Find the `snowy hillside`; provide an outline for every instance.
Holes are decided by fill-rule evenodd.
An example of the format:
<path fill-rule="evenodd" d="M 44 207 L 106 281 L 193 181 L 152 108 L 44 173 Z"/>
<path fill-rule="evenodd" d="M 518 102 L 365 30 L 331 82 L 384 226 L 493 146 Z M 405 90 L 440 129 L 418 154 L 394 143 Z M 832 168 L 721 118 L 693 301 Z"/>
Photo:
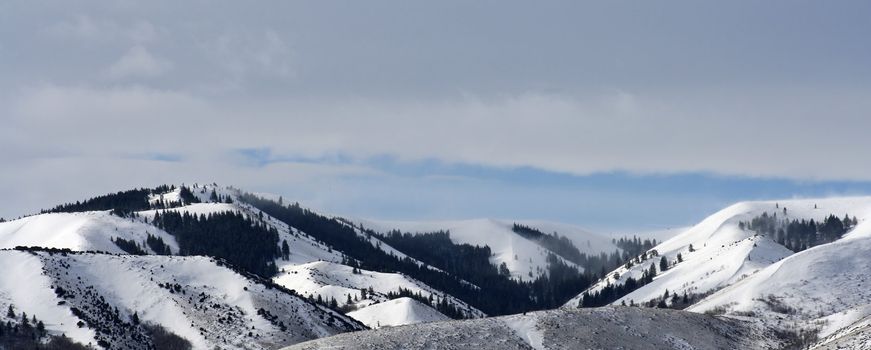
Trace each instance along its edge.
<path fill-rule="evenodd" d="M 343 315 L 221 266 L 212 259 L 201 257 L 146 256 L 10 251 L 0 251 L 0 261 L 6 270 L 0 279 L 0 305 L 4 310 L 11 305 L 16 309 L 44 320 L 49 334 L 63 334 L 82 344 L 99 344 L 120 349 L 145 349 L 151 345 L 146 330 L 133 320 L 135 315 L 142 325 L 151 324 L 159 325 L 186 339 L 197 349 L 225 348 L 234 349 L 268 349 L 360 328 L 359 324 Z"/>
<path fill-rule="evenodd" d="M 630 277 L 638 281 L 653 264 L 656 268 L 657 274 L 653 281 L 618 299 L 614 303 L 641 303 L 663 296 L 666 291 L 678 295 L 703 296 L 737 282 L 794 253 L 775 241 L 773 237 L 765 236 L 747 228 L 742 229 L 740 223 L 749 221 L 766 213 L 771 216 L 776 213 L 781 220 L 815 220 L 820 222 L 829 215 L 843 216 L 847 214 L 855 216 L 862 222 L 871 215 L 871 197 L 853 197 L 846 198 L 748 202 L 735 204 L 712 215 L 693 227 L 655 247 L 656 255 L 650 254 L 646 259 L 629 267 L 625 265 L 610 273 L 606 279 L 592 286 L 587 292 L 596 292 L 609 285 L 622 285 Z M 582 294 L 566 303 L 566 307 L 576 307 L 580 302 Z M 668 261 L 668 270 L 663 272 L 659 265 L 663 256 Z"/>
<path fill-rule="evenodd" d="M 0 223 L 0 248 L 13 248 L 17 246 L 29 246 L 64 249 L 76 251 L 97 251 L 121 254 L 128 254 L 112 240 L 120 239 L 135 242 L 147 253 L 156 253 L 145 242 L 149 234 L 159 237 L 168 245 L 173 253 L 180 252 L 174 236 L 151 224 L 154 217 L 169 212 L 184 213 L 198 216 L 232 212 L 237 212 L 275 229 L 278 233 L 279 242 L 287 242 L 290 249 L 287 259 L 279 258 L 274 261 L 279 274 L 273 278 L 275 283 L 310 297 L 321 296 L 325 303 L 334 297 L 343 307 L 349 294 L 358 298 L 350 309 L 365 307 L 373 303 L 388 300 L 388 293 L 399 293 L 399 288 L 437 300 L 444 299 L 459 310 L 463 310 L 470 317 L 484 317 L 484 313 L 453 297 L 409 277 L 396 273 L 379 273 L 363 270 L 355 274 L 356 269 L 339 264 L 345 259 L 344 255 L 303 232 L 264 213 L 239 199 L 239 189 L 214 185 L 195 185 L 189 189 L 200 203 L 183 203 L 180 192 L 182 187 L 149 195 L 148 204 L 161 208 L 137 211 L 126 219 L 113 214 L 109 210 L 84 212 L 39 214 L 8 222 Z M 405 255 L 372 237 L 373 244 L 398 256 Z M 362 298 L 360 289 L 373 291 Z"/>
<path fill-rule="evenodd" d="M 472 307 L 460 300 L 437 290 L 421 282 L 404 275 L 396 273 L 384 273 L 352 268 L 348 266 L 329 262 L 322 261 L 292 266 L 286 266 L 280 274 L 273 279 L 276 283 L 296 291 L 301 295 L 314 297 L 319 296 L 325 300 L 335 299 L 341 307 L 363 308 L 375 303 L 387 301 L 389 293 L 396 293 L 401 289 L 420 295 L 425 298 L 440 299 L 445 298 L 450 304 L 467 313 L 468 317 L 482 317 L 487 316 L 482 312 Z M 421 304 L 420 306 L 432 309 L 431 307 Z M 352 302 L 348 305 L 349 296 Z"/>
<path fill-rule="evenodd" d="M 545 274 L 548 266 L 547 257 L 551 252 L 540 245 L 515 233 L 512 229 L 514 222 L 489 219 L 425 222 L 397 221 L 380 221 L 357 219 L 359 223 L 365 227 L 382 233 L 394 230 L 413 233 L 420 233 L 440 231 L 449 231 L 451 240 L 459 244 L 489 246 L 493 253 L 491 260 L 495 266 L 506 264 L 513 277 L 527 279 Z M 611 253 L 619 250 L 608 238 L 592 233 L 571 225 L 536 221 L 518 221 L 517 223 L 527 225 L 548 234 L 556 232 L 569 238 L 582 253 L 597 255 L 601 253 Z M 583 271 L 583 268 L 572 262 L 562 259 L 568 265 Z"/>
<path fill-rule="evenodd" d="M 712 312 L 753 317 L 773 326 L 788 325 L 795 328 L 819 331 L 819 336 L 823 338 L 834 335 L 833 339 L 841 338 L 855 331 L 858 325 L 866 330 L 871 314 L 871 253 L 871 221 L 859 224 L 850 234 L 838 241 L 806 250 L 784 259 L 735 284 L 728 287 L 692 306 L 689 310 L 697 312 Z M 863 346 L 871 346 L 871 342 L 865 342 Z"/>
<path fill-rule="evenodd" d="M 413 299 L 406 297 L 390 300 L 370 305 L 349 313 L 347 315 L 363 323 L 369 327 L 375 329 L 383 327 L 406 325 L 428 322 L 443 321 L 451 319 L 431 307 Z"/>
<path fill-rule="evenodd" d="M 138 242 L 145 242 L 149 234 L 159 237 L 169 246 L 173 252 L 178 252 L 178 245 L 173 236 L 153 226 L 137 220 L 121 218 L 106 211 L 96 212 L 66 213 L 52 213 L 35 215 L 16 220 L 0 223 L 0 249 L 9 249 L 18 246 L 33 246 L 70 249 L 76 251 L 100 251 L 112 253 L 125 253 L 111 239 L 121 238 Z M 154 253 L 143 243 L 143 247 Z"/>
<path fill-rule="evenodd" d="M 329 337 L 291 346 L 285 350 L 322 349 L 385 349 L 392 348 L 415 349 L 598 349 L 770 349 L 780 347 L 781 341 L 775 335 L 760 329 L 749 323 L 682 311 L 621 307 L 592 309 L 556 310 L 482 319 L 438 322 L 396 327 L 390 327 Z"/>

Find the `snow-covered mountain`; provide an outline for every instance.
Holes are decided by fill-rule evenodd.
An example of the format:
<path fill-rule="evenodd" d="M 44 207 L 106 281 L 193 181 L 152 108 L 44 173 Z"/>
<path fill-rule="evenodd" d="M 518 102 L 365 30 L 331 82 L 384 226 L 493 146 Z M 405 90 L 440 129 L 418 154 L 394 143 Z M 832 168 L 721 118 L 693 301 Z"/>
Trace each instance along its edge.
<path fill-rule="evenodd" d="M 446 294 L 408 276 L 397 273 L 377 272 L 354 268 L 346 265 L 323 261 L 318 261 L 299 265 L 285 266 L 279 274 L 273 279 L 276 283 L 291 289 L 304 296 L 320 296 L 326 299 L 335 299 L 340 306 L 349 309 L 356 309 L 363 308 L 389 300 L 388 294 L 397 292 L 400 288 L 415 294 L 420 294 L 423 298 L 444 299 L 449 303 L 467 311 L 471 317 L 485 317 L 484 313 L 451 295 Z M 425 313 L 440 314 L 429 306 L 418 303 L 422 307 L 431 308 Z M 352 312 L 347 315 L 354 317 L 364 314 Z M 368 325 L 368 319 L 357 319 Z"/>
<path fill-rule="evenodd" d="M 227 348 L 266 349 L 362 328 L 355 320 L 260 280 L 231 270 L 214 259 L 202 257 L 141 256 L 49 251 L 0 251 L 0 264 L 5 270 L 0 276 L 0 307 L 24 313 L 43 321 L 49 334 L 62 334 L 77 342 L 116 349 L 148 349 L 154 347 L 147 325 L 158 325 L 187 340 L 195 349 Z M 3 314 L 1 321 L 18 321 Z"/>
<path fill-rule="evenodd" d="M 641 303 L 662 296 L 667 289 L 670 293 L 703 295 L 732 284 L 794 253 L 775 241 L 773 237 L 760 234 L 756 231 L 740 227 L 742 222 L 747 222 L 763 214 L 778 215 L 783 220 L 815 220 L 819 222 L 831 215 L 842 216 L 846 215 L 855 216 L 862 222 L 871 215 L 871 197 L 850 197 L 842 198 L 747 202 L 737 203 L 710 216 L 703 221 L 653 248 L 657 252 L 628 267 L 624 265 L 608 274 L 606 278 L 591 287 L 587 292 L 595 292 L 606 286 L 623 284 L 629 277 L 639 280 L 652 263 L 658 269 L 663 256 L 669 263 L 668 271 L 659 271 L 653 281 L 618 299 L 614 303 Z M 582 295 L 566 303 L 567 308 L 577 306 Z M 681 257 L 678 263 L 678 253 Z"/>
<path fill-rule="evenodd" d="M 75 342 L 118 348 L 146 348 L 162 340 L 158 336 L 163 328 L 197 348 L 275 348 L 367 327 L 380 329 L 363 336 L 373 348 L 421 331 L 426 344 L 439 344 L 446 340 L 477 345 L 482 334 L 492 334 L 496 340 L 480 347 L 565 348 L 565 344 L 595 347 L 600 337 L 588 337 L 586 332 L 624 337 L 625 347 L 632 348 L 634 336 L 670 331 L 661 346 L 704 348 L 703 344 L 743 345 L 752 340 L 768 345 L 812 346 L 823 348 L 871 346 L 871 294 L 866 292 L 871 266 L 871 197 L 744 202 L 727 207 L 691 227 L 662 233 L 662 243 L 618 242 L 573 226 L 539 221 L 473 220 L 433 222 L 389 222 L 322 215 L 276 196 L 256 195 L 213 184 L 133 190 L 97 197 L 0 224 L 0 264 L 10 271 L 0 276 L 0 310 L 12 306 L 16 316 L 0 316 L 0 321 L 14 321 L 20 312 L 37 317 L 49 335 L 65 335 Z M 449 318 L 477 318 L 555 307 L 565 302 L 561 311 L 446 323 Z M 590 322 L 595 316 L 603 328 L 572 328 L 586 336 L 574 337 L 561 330 L 567 322 Z M 696 338 L 647 322 L 659 317 L 705 336 Z M 608 304 L 644 307 L 578 311 L 577 307 Z M 347 336 L 306 344 L 346 344 Z M 751 337 L 722 338 L 731 327 Z M 629 329 L 610 329 L 604 320 L 616 320 Z M 465 331 L 443 335 L 445 324 Z M 676 314 L 652 307 L 687 309 Z M 619 267 L 599 278 L 603 267 Z"/>
<path fill-rule="evenodd" d="M 121 254 L 126 253 L 111 240 L 115 238 L 122 238 L 139 242 L 144 242 L 149 234 L 159 237 L 168 245 L 173 252 L 178 252 L 178 245 L 173 236 L 158 228 L 138 220 L 126 219 L 113 215 L 107 211 L 94 211 L 92 212 L 62 213 L 48 213 L 31 216 L 16 220 L 0 223 L 0 249 L 9 249 L 19 246 L 34 246 L 63 249 L 70 249 L 76 251 L 98 251 Z M 156 253 L 146 246 L 150 253 Z"/>
<path fill-rule="evenodd" d="M 416 300 L 406 297 L 394 299 L 372 304 L 351 312 L 348 315 L 364 323 L 369 327 L 374 329 L 391 326 L 397 326 L 429 322 L 450 320 L 447 316 Z"/>
<path fill-rule="evenodd" d="M 477 245 L 491 247 L 493 254 L 490 261 L 497 266 L 505 263 L 514 278 L 528 279 L 547 273 L 548 255 L 554 253 L 541 245 L 513 231 L 512 227 L 515 223 L 528 226 L 547 234 L 557 233 L 570 239 L 582 254 L 593 255 L 621 251 L 609 238 L 590 232 L 576 226 L 551 222 L 522 220 L 514 221 L 487 219 L 424 222 L 402 221 L 382 221 L 358 219 L 359 224 L 379 232 L 387 232 L 393 230 L 412 233 L 421 233 L 441 231 L 449 231 L 451 240 L 459 244 Z M 583 267 L 565 259 L 560 260 L 583 271 Z"/>
<path fill-rule="evenodd" d="M 708 297 L 690 307 L 689 311 L 716 313 L 748 317 L 772 324 L 788 324 L 792 327 L 818 333 L 821 338 L 833 337 L 828 342 L 841 338 L 847 333 L 852 333 L 857 326 L 866 328 L 871 316 L 871 250 L 871 222 L 862 222 L 842 239 L 832 243 L 811 248 L 783 259 Z M 864 346 L 869 346 L 871 342 L 864 341 Z"/>
<path fill-rule="evenodd" d="M 838 198 L 748 202 L 735 204 L 712 215 L 697 225 L 655 247 L 646 260 L 619 268 L 584 292 L 588 294 L 625 284 L 629 277 L 639 281 L 653 265 L 657 275 L 651 281 L 614 300 L 612 304 L 641 304 L 659 300 L 672 307 L 685 307 L 688 311 L 713 314 L 754 321 L 770 328 L 793 332 L 798 337 L 805 337 L 805 346 L 816 343 L 818 347 L 845 345 L 849 348 L 864 348 L 870 346 L 871 294 L 867 285 L 871 280 L 871 222 L 871 197 L 846 197 Z M 814 222 L 819 226 L 831 216 L 844 217 L 846 234 L 830 243 L 822 244 L 795 252 L 787 248 L 790 237 L 783 241 L 784 229 L 790 222 Z M 764 216 L 773 226 L 767 229 L 751 228 L 750 223 Z M 565 304 L 566 308 L 575 308 L 586 295 L 582 294 Z M 811 234 L 813 239 L 822 239 L 823 231 Z M 665 272 L 660 266 L 663 256 L 668 263 Z M 683 295 L 689 295 L 689 305 L 683 305 Z M 663 300 L 667 292 L 671 297 Z"/>
<path fill-rule="evenodd" d="M 37 246 L 36 252 L 7 251 L 8 260 L 30 261 L 29 270 L 14 270 L 0 295 L 0 307 L 12 305 L 29 314 L 43 316 L 50 334 L 65 334 L 73 340 L 84 344 L 100 342 L 116 347 L 132 347 L 136 341 L 147 338 L 148 330 L 137 330 L 125 323 L 133 311 L 143 321 L 170 329 L 199 349 L 216 345 L 215 335 L 222 334 L 218 342 L 229 348 L 238 348 L 246 341 L 244 328 L 262 329 L 260 334 L 252 333 L 260 347 L 266 348 L 359 328 L 360 324 L 336 315 L 337 309 L 371 327 L 390 326 L 443 320 L 449 317 L 478 318 L 488 315 L 465 300 L 480 287 L 393 247 L 380 236 L 340 218 L 323 218 L 352 232 L 355 238 L 389 257 L 410 264 L 438 285 L 453 283 L 454 293 L 435 288 L 408 274 L 379 267 L 377 271 L 360 267 L 366 263 L 324 241 L 324 231 L 313 235 L 271 215 L 248 201 L 239 189 L 208 184 L 188 186 L 164 186 L 157 190 L 133 190 L 66 205 L 38 214 L 0 223 L 0 249 Z M 299 316 L 304 320 L 318 320 L 314 323 L 276 319 L 277 307 L 251 310 L 250 305 L 225 304 L 248 317 L 236 332 L 220 333 L 219 329 L 231 316 L 198 315 L 198 306 L 189 292 L 218 294 L 236 299 L 237 292 L 199 289 L 226 282 L 218 280 L 203 281 L 202 285 L 176 282 L 196 280 L 192 274 L 221 275 L 212 269 L 224 269 L 225 262 L 209 258 L 158 256 L 163 255 L 189 254 L 178 234 L 161 227 L 172 213 L 202 220 L 225 213 L 234 213 L 267 230 L 275 232 L 278 251 L 286 241 L 287 253 L 276 254 L 265 263 L 277 271 L 269 282 L 291 291 L 272 296 L 285 308 L 301 303 L 315 307 Z M 508 264 L 514 278 L 525 278 L 546 273 L 548 249 L 512 231 L 509 221 L 475 220 L 463 222 L 426 223 L 377 226 L 368 221 L 365 229 L 404 230 L 449 230 L 456 244 L 485 245 L 494 252 L 489 260 L 494 269 L 502 263 Z M 45 297 L 54 289 L 85 291 L 97 299 L 60 300 L 64 306 L 52 311 L 41 310 L 12 285 L 19 276 L 31 276 L 41 271 L 48 287 Z M 546 232 L 556 232 L 572 240 L 585 253 L 594 255 L 618 249 L 607 239 L 571 226 L 539 222 L 520 222 Z M 85 311 L 108 305 L 119 310 L 111 324 L 103 325 L 94 322 L 100 315 L 88 315 Z M 274 321 L 295 326 L 297 331 L 282 335 L 265 325 Z M 181 299 L 164 296 L 167 292 L 177 296 L 176 283 L 182 284 Z M 70 250 L 64 254 L 45 252 L 45 248 Z M 582 267 L 562 258 L 563 263 L 581 271 Z M 153 289 L 154 282 L 158 285 L 156 294 L 140 294 Z M 172 271 L 162 272 L 163 267 L 176 266 Z M 130 287 L 114 290 L 116 283 Z M 334 320 L 344 320 L 341 326 L 333 325 Z M 487 300 L 487 296 L 479 295 L 474 300 Z M 263 196 L 281 202 L 279 196 Z M 461 295 L 455 295 L 458 286 L 462 287 Z"/>

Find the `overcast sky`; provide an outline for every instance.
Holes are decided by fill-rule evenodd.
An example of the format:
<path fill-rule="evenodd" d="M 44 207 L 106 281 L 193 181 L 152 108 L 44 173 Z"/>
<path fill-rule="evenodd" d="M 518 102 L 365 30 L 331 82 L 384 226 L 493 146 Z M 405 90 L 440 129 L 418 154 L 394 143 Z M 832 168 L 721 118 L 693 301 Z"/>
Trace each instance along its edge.
<path fill-rule="evenodd" d="M 871 63 L 871 1 L 548 1 L 523 2 L 501 1 L 113 1 L 3 1 L 0 11 L 0 216 L 12 217 L 109 191 L 168 183 L 219 182 L 255 191 L 272 192 L 331 213 L 389 219 L 444 219 L 486 217 L 557 220 L 601 230 L 666 227 L 693 223 L 721 206 L 743 199 L 871 194 Z"/>

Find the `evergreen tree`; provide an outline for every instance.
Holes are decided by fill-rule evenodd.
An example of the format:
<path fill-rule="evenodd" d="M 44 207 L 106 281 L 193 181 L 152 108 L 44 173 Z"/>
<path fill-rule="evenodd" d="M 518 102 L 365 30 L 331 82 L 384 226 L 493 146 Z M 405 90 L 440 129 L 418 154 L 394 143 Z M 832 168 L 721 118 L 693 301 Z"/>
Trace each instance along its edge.
<path fill-rule="evenodd" d="M 502 262 L 499 267 L 499 273 L 504 276 L 510 276 L 510 272 L 505 262 Z"/>
<path fill-rule="evenodd" d="M 16 318 L 16 314 L 15 314 L 13 305 L 8 306 L 7 317 L 12 319 Z"/>
<path fill-rule="evenodd" d="M 281 249 L 282 251 L 282 255 L 284 259 L 285 260 L 289 260 L 290 252 L 289 246 L 286 240 L 287 239 L 283 240 Z"/>
<path fill-rule="evenodd" d="M 217 194 L 215 190 L 213 189 L 211 192 L 209 199 L 209 201 L 215 203 L 220 202 L 220 201 Z"/>
<path fill-rule="evenodd" d="M 660 265 L 660 271 L 664 272 L 664 271 L 668 270 L 669 266 L 667 258 L 664 256 L 662 256 L 660 260 L 659 267 Z"/>

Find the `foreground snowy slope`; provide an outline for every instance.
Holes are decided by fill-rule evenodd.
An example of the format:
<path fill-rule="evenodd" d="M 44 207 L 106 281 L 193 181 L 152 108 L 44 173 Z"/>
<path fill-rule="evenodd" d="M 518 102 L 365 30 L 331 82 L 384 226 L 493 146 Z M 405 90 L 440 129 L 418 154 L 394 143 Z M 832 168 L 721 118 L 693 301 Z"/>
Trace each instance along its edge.
<path fill-rule="evenodd" d="M 630 277 L 638 280 L 654 264 L 658 274 L 652 282 L 618 299 L 614 303 L 641 303 L 660 297 L 667 291 L 679 295 L 702 296 L 730 285 L 792 254 L 790 250 L 777 243 L 771 238 L 740 226 L 740 222 L 746 222 L 765 213 L 771 215 L 776 213 L 780 219 L 800 219 L 820 221 L 830 215 L 843 216 L 847 214 L 855 216 L 862 222 L 871 215 L 871 197 L 848 197 L 841 198 L 748 202 L 735 204 L 712 215 L 693 227 L 655 247 L 656 256 L 649 255 L 647 259 L 628 268 L 625 265 L 610 273 L 606 279 L 592 286 L 587 292 L 596 292 L 608 285 L 621 285 Z M 669 269 L 663 273 L 658 265 L 664 256 L 669 263 Z M 565 307 L 577 307 L 583 294 L 567 302 Z M 682 262 L 678 262 L 677 254 L 681 255 Z"/>
<path fill-rule="evenodd" d="M 484 319 L 439 322 L 379 329 L 329 337 L 291 346 L 286 350 L 317 349 L 389 349 L 393 348 L 412 349 L 607 349 L 766 349 L 777 348 L 783 344 L 774 334 L 764 331 L 750 323 L 681 311 L 623 307 L 609 307 L 596 309 L 556 310 Z"/>
<path fill-rule="evenodd" d="M 0 279 L 0 305 L 4 310 L 10 306 L 45 321 L 47 330 L 52 334 L 63 334 L 80 343 L 120 349 L 144 349 L 152 346 L 147 331 L 137 323 L 159 325 L 184 338 L 197 349 L 225 348 L 230 349 L 268 349 L 347 331 L 360 329 L 361 325 L 343 315 L 257 280 L 244 276 L 218 264 L 212 259 L 201 257 L 146 256 L 10 251 L 0 251 L 0 261 L 7 270 Z"/>
<path fill-rule="evenodd" d="M 348 313 L 348 316 L 360 321 L 369 327 L 374 329 L 389 326 L 396 326 L 438 321 L 445 321 L 451 319 L 431 307 L 413 299 L 406 297 L 390 300 L 370 305 Z"/>
<path fill-rule="evenodd" d="M 824 338 L 835 334 L 836 339 L 855 332 L 857 325 L 866 328 L 871 314 L 871 253 L 871 222 L 863 222 L 841 240 L 809 249 L 786 258 L 714 294 L 689 308 L 690 311 L 723 313 L 728 315 L 751 316 L 773 326 L 785 326 L 810 331 Z M 871 346 L 871 342 L 865 342 L 863 347 Z"/>
<path fill-rule="evenodd" d="M 551 252 L 534 242 L 519 235 L 511 229 L 514 222 L 488 219 L 424 222 L 398 221 L 379 221 L 358 219 L 357 221 L 366 228 L 382 233 L 397 230 L 404 232 L 419 233 L 442 231 L 449 231 L 451 240 L 459 244 L 489 246 L 493 253 L 491 260 L 495 266 L 506 264 L 513 277 L 527 279 L 547 273 L 547 257 Z M 612 243 L 610 239 L 584 230 L 573 225 L 536 221 L 517 221 L 516 223 L 529 226 L 547 234 L 555 232 L 570 239 L 580 252 L 590 255 L 598 255 L 602 253 L 610 253 L 621 250 Z M 584 269 L 571 262 L 563 260 L 567 265 L 583 270 Z"/>

